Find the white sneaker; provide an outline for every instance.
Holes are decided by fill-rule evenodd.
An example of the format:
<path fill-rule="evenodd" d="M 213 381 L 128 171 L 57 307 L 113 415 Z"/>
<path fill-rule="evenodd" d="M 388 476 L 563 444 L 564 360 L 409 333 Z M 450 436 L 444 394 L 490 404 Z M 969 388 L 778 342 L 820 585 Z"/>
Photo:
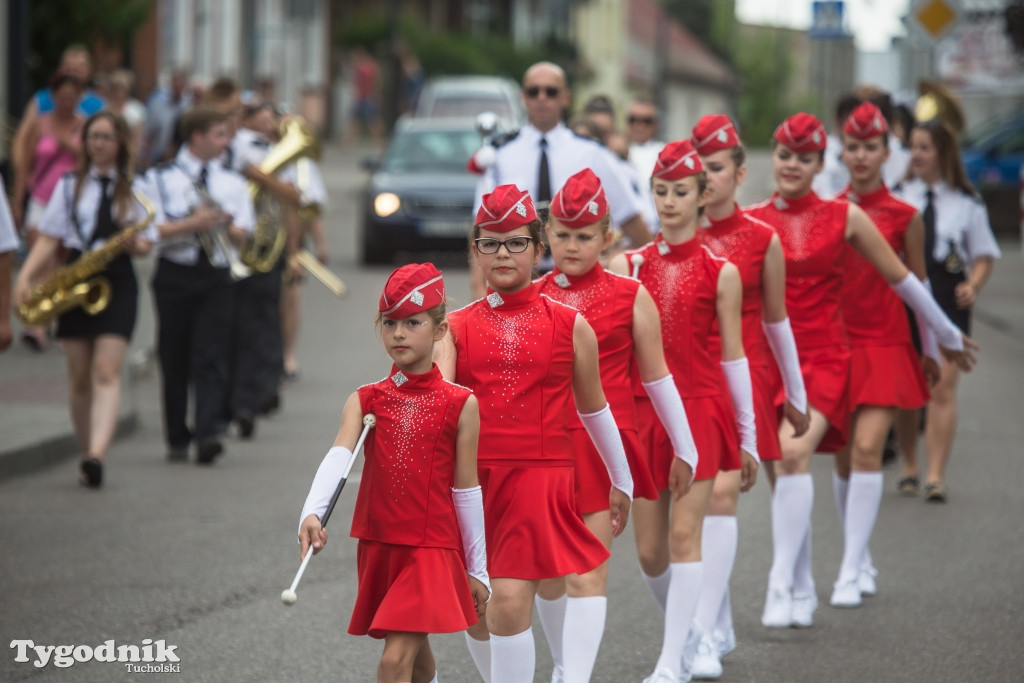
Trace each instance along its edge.
<path fill-rule="evenodd" d="M 873 566 L 865 566 L 861 568 L 858 578 L 858 586 L 862 596 L 873 596 L 877 594 L 877 583 L 876 578 L 879 572 Z"/>
<path fill-rule="evenodd" d="M 709 637 L 705 637 L 700 640 L 697 652 L 691 667 L 691 674 L 693 679 L 718 679 L 723 674 L 723 668 L 718 655 L 718 647 Z"/>
<path fill-rule="evenodd" d="M 664 667 L 662 667 L 657 669 L 649 676 L 643 679 L 643 683 L 679 683 L 678 677 L 673 674 L 670 670 Z"/>
<path fill-rule="evenodd" d="M 563 683 L 564 677 L 563 670 L 560 665 L 556 665 L 553 670 L 551 679 L 551 683 Z"/>
<path fill-rule="evenodd" d="M 861 606 L 862 603 L 860 590 L 858 586 L 858 579 L 854 579 L 836 583 L 833 590 L 830 601 L 831 606 L 841 608 L 852 608 Z"/>
<path fill-rule="evenodd" d="M 810 628 L 813 624 L 813 616 L 818 604 L 818 600 L 814 592 L 794 592 L 792 602 L 792 626 L 798 628 Z"/>
<path fill-rule="evenodd" d="M 761 621 L 765 627 L 788 628 L 792 625 L 792 616 L 793 608 L 792 595 L 787 591 L 769 588 L 767 593 Z"/>
<path fill-rule="evenodd" d="M 714 632 L 714 642 L 717 648 L 719 659 L 723 658 L 730 653 L 736 648 L 736 639 L 734 630 L 730 629 L 728 633 L 724 633 L 716 629 Z"/>

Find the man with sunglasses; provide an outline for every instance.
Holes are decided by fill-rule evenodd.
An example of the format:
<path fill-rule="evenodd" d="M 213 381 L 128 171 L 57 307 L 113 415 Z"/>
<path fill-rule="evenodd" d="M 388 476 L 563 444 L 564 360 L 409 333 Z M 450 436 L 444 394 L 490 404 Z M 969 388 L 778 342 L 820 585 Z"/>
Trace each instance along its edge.
<path fill-rule="evenodd" d="M 650 188 L 649 179 L 658 157 L 665 143 L 656 138 L 658 131 L 658 118 L 656 105 L 650 98 L 640 97 L 631 102 L 627 111 L 627 130 L 630 141 L 629 159 L 641 180 L 640 190 L 644 204 L 644 216 L 649 216 L 648 223 L 653 233 L 658 231 L 658 218 Z"/>

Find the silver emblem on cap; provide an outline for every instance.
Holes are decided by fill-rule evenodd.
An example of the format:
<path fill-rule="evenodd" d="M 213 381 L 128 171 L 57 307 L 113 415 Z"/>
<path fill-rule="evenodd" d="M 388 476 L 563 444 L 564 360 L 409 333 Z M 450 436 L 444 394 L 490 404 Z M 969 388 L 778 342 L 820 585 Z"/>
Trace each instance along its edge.
<path fill-rule="evenodd" d="M 411 294 L 410 299 L 414 304 L 421 307 L 424 301 L 424 296 L 421 292 L 417 290 Z"/>
<path fill-rule="evenodd" d="M 525 218 L 527 214 L 527 211 L 524 205 L 520 202 L 516 204 L 515 210 L 520 216 Z"/>

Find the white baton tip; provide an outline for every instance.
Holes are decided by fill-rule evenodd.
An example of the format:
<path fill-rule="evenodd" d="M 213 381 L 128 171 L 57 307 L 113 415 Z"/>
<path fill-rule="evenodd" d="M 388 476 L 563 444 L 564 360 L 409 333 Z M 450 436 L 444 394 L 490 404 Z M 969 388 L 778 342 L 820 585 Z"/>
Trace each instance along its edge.
<path fill-rule="evenodd" d="M 639 254 L 635 254 L 630 257 L 630 261 L 632 265 L 636 266 L 640 266 L 644 263 L 645 259 L 643 255 Z"/>
<path fill-rule="evenodd" d="M 375 416 L 371 413 L 365 415 L 362 420 L 362 423 L 366 426 L 371 427 L 375 426 L 376 420 Z"/>
<path fill-rule="evenodd" d="M 290 589 L 287 589 L 282 592 L 281 596 L 281 600 L 284 605 L 289 606 L 294 605 L 297 600 L 297 595 L 295 591 Z"/>

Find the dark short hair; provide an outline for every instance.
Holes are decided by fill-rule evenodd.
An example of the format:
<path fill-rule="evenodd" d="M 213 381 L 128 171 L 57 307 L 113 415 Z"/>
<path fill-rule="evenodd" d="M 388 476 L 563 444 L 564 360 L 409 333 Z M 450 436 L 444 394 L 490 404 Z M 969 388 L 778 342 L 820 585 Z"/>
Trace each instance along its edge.
<path fill-rule="evenodd" d="M 837 100 L 835 108 L 835 114 L 836 120 L 842 124 L 861 103 L 861 99 L 852 93 L 848 93 L 843 95 Z"/>
<path fill-rule="evenodd" d="M 182 115 L 179 125 L 181 139 L 188 144 L 194 134 L 204 134 L 216 125 L 226 123 L 229 118 L 228 114 L 207 106 L 201 106 L 191 109 Z"/>

